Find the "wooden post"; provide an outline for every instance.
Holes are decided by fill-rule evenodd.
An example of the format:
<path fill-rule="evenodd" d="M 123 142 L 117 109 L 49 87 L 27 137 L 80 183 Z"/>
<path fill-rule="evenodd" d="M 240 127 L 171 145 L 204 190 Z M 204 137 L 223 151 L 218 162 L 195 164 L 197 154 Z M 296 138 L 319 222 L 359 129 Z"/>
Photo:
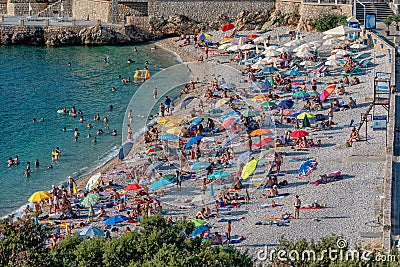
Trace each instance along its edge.
<path fill-rule="evenodd" d="M 49 19 L 45 19 L 44 26 L 45 27 L 49 27 Z"/>
<path fill-rule="evenodd" d="M 20 19 L 19 22 L 19 26 L 24 26 L 24 19 Z"/>
<path fill-rule="evenodd" d="M 72 19 L 72 26 L 75 27 L 76 25 L 76 19 Z"/>

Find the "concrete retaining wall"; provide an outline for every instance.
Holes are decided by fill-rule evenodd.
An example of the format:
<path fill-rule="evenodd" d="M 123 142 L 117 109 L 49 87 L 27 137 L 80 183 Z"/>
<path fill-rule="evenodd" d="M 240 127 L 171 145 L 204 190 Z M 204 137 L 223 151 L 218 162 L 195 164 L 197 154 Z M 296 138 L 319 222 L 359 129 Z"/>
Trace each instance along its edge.
<path fill-rule="evenodd" d="M 29 4 L 28 2 L 24 3 L 15 3 L 7 2 L 7 9 L 6 13 L 9 15 L 14 16 L 27 16 L 29 13 Z M 48 3 L 31 3 L 32 11 L 31 10 L 31 15 L 37 14 L 38 13 L 47 7 Z"/>

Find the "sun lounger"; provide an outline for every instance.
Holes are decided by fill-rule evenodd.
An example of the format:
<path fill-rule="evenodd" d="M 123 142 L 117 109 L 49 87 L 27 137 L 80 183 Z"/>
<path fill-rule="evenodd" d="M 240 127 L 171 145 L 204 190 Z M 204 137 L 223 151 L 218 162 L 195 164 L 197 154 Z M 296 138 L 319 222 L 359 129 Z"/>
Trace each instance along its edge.
<path fill-rule="evenodd" d="M 356 65 L 352 71 L 347 73 L 343 72 L 340 74 L 343 76 L 361 75 L 364 74 L 364 73 L 361 68 L 357 65 L 357 67 Z"/>
<path fill-rule="evenodd" d="M 312 66 L 309 66 L 305 69 L 310 70 L 317 69 L 323 66 L 324 66 L 324 62 L 321 62 L 317 64 Z"/>
<path fill-rule="evenodd" d="M 245 218 L 244 215 L 243 217 L 235 218 L 222 218 L 217 221 L 220 222 L 226 222 L 230 221 L 234 222 L 235 221 L 239 221 Z"/>

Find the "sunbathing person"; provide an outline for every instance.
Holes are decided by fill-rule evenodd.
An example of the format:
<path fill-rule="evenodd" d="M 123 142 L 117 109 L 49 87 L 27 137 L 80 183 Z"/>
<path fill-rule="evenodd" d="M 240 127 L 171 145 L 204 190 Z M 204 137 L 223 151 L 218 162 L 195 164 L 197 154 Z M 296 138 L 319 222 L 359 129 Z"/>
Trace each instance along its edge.
<path fill-rule="evenodd" d="M 241 179 L 237 179 L 232 185 L 232 188 L 236 190 L 240 190 L 242 188 L 242 184 L 240 180 Z"/>
<path fill-rule="evenodd" d="M 348 146 L 353 146 L 351 145 L 355 142 L 357 142 L 361 139 L 360 138 L 359 134 L 356 128 L 353 128 L 352 132 L 351 132 L 349 140 L 346 142 L 350 145 Z"/>
<path fill-rule="evenodd" d="M 201 210 L 197 212 L 196 217 L 195 215 L 196 219 L 208 220 L 207 219 L 205 214 L 206 210 L 207 209 L 203 208 Z"/>

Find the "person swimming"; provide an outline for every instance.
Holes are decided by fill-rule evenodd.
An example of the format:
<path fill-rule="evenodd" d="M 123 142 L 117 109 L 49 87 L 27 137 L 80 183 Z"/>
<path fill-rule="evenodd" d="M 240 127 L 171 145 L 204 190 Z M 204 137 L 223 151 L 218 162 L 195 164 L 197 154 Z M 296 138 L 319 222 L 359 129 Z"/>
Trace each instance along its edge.
<path fill-rule="evenodd" d="M 135 61 L 134 60 L 128 59 L 127 62 L 128 64 L 135 63 Z"/>
<path fill-rule="evenodd" d="M 117 135 L 117 132 L 115 128 L 112 132 L 112 135 L 115 136 Z"/>
<path fill-rule="evenodd" d="M 37 121 L 35 117 L 34 119 L 33 117 L 32 122 L 36 122 Z"/>
<path fill-rule="evenodd" d="M 67 65 L 69 67 L 71 67 L 72 64 L 70 63 L 72 62 L 68 62 Z"/>
<path fill-rule="evenodd" d="M 134 52 L 138 52 L 137 48 L 135 46 L 133 50 Z"/>

